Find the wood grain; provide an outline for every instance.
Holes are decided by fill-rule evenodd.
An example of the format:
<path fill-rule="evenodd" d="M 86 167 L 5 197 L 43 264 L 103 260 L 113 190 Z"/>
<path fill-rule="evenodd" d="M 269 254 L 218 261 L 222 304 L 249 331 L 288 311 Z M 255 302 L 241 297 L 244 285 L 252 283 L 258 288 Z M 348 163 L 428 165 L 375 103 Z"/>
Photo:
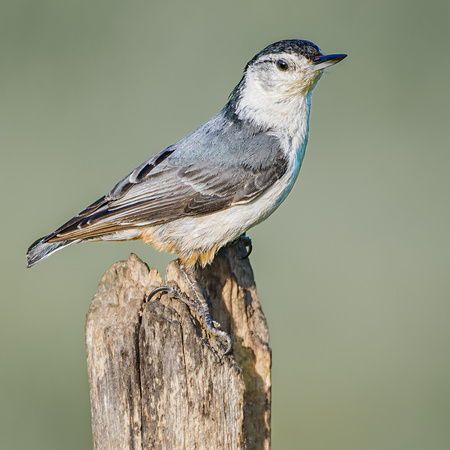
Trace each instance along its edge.
<path fill-rule="evenodd" d="M 232 355 L 223 355 L 223 346 L 203 330 L 201 326 L 185 305 L 163 294 L 154 296 L 148 303 L 146 298 L 154 288 L 163 285 L 163 280 L 155 269 L 150 269 L 133 253 L 128 260 L 115 263 L 103 276 L 86 318 L 86 338 L 94 449 L 270 449 L 271 353 L 268 343 L 268 328 L 257 297 L 253 273 L 248 260 L 242 260 L 245 249 L 237 246 L 221 250 L 211 265 L 196 271 L 196 280 L 211 304 L 211 315 L 231 337 L 233 342 Z M 190 296 L 190 290 L 177 262 L 173 260 L 167 268 L 165 284 L 178 286 Z"/>

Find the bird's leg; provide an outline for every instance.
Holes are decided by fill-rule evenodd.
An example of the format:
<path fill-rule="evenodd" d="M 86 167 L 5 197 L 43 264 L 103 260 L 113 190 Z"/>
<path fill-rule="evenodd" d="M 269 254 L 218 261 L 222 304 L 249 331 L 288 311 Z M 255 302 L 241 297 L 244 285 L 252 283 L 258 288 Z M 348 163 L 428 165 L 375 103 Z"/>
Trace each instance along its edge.
<path fill-rule="evenodd" d="M 240 236 L 227 244 L 228 248 L 236 245 L 240 243 L 240 242 L 243 243 L 247 250 L 247 251 L 246 255 L 241 258 L 245 259 L 249 257 L 252 251 L 252 241 L 245 233 Z"/>
<path fill-rule="evenodd" d="M 231 340 L 228 334 L 221 330 L 220 329 L 221 327 L 219 323 L 211 319 L 209 307 L 207 302 L 194 278 L 193 273 L 187 270 L 181 265 L 180 267 L 188 282 L 192 290 L 196 304 L 195 313 L 202 318 L 204 327 L 211 335 L 215 336 L 226 343 L 227 348 L 226 349 L 225 354 L 230 352 L 231 348 Z"/>
<path fill-rule="evenodd" d="M 211 319 L 210 313 L 208 305 L 195 280 L 192 272 L 184 268 L 181 264 L 180 268 L 193 292 L 193 299 L 192 299 L 180 290 L 178 287 L 166 286 L 159 287 L 153 290 L 149 295 L 148 300 L 154 295 L 159 292 L 167 292 L 169 297 L 177 299 L 188 306 L 192 313 L 193 313 L 200 318 L 204 328 L 208 333 L 218 338 L 226 344 L 225 354 L 230 352 L 232 343 L 229 335 L 220 329 L 220 324 Z"/>

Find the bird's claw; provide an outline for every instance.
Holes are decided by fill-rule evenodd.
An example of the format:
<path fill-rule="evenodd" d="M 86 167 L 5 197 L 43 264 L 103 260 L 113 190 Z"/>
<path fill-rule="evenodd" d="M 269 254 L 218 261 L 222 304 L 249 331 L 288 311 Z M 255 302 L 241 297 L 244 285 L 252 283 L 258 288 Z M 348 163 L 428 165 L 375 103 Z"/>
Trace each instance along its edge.
<path fill-rule="evenodd" d="M 156 294 L 160 292 L 166 292 L 170 298 L 174 298 L 188 306 L 191 312 L 199 318 L 205 330 L 211 335 L 215 336 L 225 344 L 226 348 L 224 355 L 230 353 L 232 347 L 232 343 L 231 339 L 227 333 L 221 330 L 221 326 L 218 322 L 211 320 L 209 309 L 206 302 L 202 302 L 196 299 L 193 300 L 179 289 L 178 287 L 168 286 L 162 286 L 153 290 L 148 296 L 147 301 L 148 301 Z"/>
<path fill-rule="evenodd" d="M 188 306 L 191 310 L 196 308 L 196 303 L 192 300 L 177 287 L 169 286 L 162 286 L 154 289 L 148 296 L 147 301 L 148 301 L 156 294 L 160 292 L 166 292 L 170 298 L 174 298 L 180 301 Z"/>
<path fill-rule="evenodd" d="M 232 247 L 235 246 L 240 243 L 243 243 L 247 250 L 246 254 L 241 258 L 243 259 L 247 259 L 250 255 L 252 251 L 252 242 L 251 238 L 250 238 L 244 234 L 237 238 L 227 244 L 228 247 Z"/>

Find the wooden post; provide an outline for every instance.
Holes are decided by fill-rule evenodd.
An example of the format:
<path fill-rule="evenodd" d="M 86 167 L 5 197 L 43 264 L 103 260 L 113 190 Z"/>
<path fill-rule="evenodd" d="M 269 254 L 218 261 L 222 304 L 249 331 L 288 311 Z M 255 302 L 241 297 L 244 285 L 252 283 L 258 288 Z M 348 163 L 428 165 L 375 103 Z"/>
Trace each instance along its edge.
<path fill-rule="evenodd" d="M 87 363 L 89 375 L 94 449 L 270 449 L 271 361 L 267 325 L 257 298 L 253 274 L 249 261 L 241 259 L 246 250 L 238 246 L 221 250 L 211 265 L 204 269 L 197 269 L 196 278 L 205 295 L 211 302 L 211 315 L 231 337 L 233 342 L 232 356 L 224 356 L 215 339 L 210 337 L 201 327 L 185 305 L 162 294 L 146 302 L 149 293 L 156 287 L 163 285 L 162 278 L 155 269 L 150 269 L 133 253 L 128 260 L 115 263 L 103 276 L 86 318 Z M 165 284 L 177 285 L 190 296 L 190 290 L 177 263 L 173 260 L 167 268 Z"/>

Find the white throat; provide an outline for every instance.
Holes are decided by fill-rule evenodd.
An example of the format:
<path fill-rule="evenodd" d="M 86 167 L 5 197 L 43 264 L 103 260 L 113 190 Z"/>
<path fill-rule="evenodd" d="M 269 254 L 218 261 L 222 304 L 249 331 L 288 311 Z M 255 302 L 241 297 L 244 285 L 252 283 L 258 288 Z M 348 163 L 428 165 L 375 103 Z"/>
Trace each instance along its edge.
<path fill-rule="evenodd" d="M 236 113 L 239 118 L 243 120 L 249 120 L 255 125 L 263 128 L 277 135 L 281 138 L 286 138 L 293 141 L 291 145 L 297 148 L 306 143 L 308 135 L 312 90 L 308 92 L 288 93 L 283 92 L 280 96 L 280 90 L 273 92 L 269 92 L 261 86 L 257 80 L 246 77 L 236 107 Z"/>

